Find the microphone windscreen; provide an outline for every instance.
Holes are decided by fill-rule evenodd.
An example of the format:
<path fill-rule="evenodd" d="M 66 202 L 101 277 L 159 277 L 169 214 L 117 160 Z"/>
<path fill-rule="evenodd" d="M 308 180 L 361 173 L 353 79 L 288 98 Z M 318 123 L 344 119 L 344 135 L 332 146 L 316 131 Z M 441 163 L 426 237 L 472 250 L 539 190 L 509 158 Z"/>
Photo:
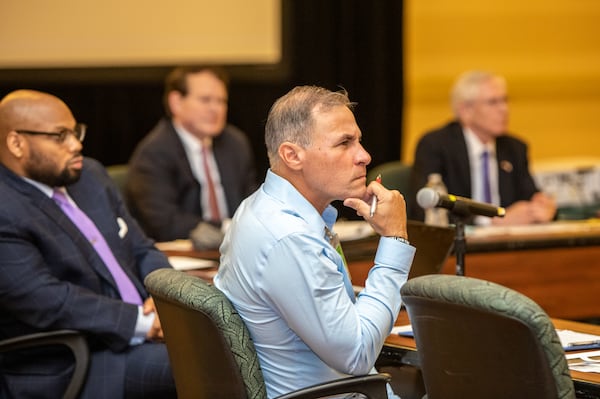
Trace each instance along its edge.
<path fill-rule="evenodd" d="M 432 188 L 424 187 L 418 191 L 416 199 L 419 206 L 425 209 L 434 208 L 438 204 L 439 200 L 439 193 Z"/>

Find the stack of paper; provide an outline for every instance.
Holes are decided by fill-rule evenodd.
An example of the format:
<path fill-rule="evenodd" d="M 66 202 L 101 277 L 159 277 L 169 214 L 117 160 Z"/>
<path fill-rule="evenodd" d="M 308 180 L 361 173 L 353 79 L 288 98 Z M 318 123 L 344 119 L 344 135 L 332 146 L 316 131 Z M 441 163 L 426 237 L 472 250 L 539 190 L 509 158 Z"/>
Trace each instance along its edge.
<path fill-rule="evenodd" d="M 565 355 L 568 361 L 569 369 L 576 371 L 583 372 L 591 372 L 600 373 L 600 351 L 583 352 Z"/>
<path fill-rule="evenodd" d="M 562 345 L 565 351 L 581 350 L 597 348 L 600 348 L 600 336 L 586 333 L 576 332 L 569 330 L 556 330 Z"/>

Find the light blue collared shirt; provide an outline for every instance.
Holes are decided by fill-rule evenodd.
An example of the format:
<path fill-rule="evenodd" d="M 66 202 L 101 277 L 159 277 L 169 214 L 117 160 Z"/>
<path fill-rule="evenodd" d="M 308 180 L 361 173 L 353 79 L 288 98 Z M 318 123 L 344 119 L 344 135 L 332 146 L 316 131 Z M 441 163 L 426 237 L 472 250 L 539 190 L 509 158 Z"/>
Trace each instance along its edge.
<path fill-rule="evenodd" d="M 351 375 L 363 375 L 371 372 L 385 340 L 391 330 L 401 306 L 400 288 L 405 283 L 416 248 L 390 238 L 381 238 L 375 258 L 375 264 L 370 271 L 364 289 L 355 300 L 345 278 L 344 265 L 341 257 L 330 244 L 325 234 L 325 226 L 332 227 L 338 212 L 329 206 L 322 215 L 286 180 L 268 170 L 265 183 L 239 207 L 222 245 L 219 271 L 214 280 L 215 284 L 231 301 L 248 327 L 256 348 L 270 398 L 307 386 Z"/>

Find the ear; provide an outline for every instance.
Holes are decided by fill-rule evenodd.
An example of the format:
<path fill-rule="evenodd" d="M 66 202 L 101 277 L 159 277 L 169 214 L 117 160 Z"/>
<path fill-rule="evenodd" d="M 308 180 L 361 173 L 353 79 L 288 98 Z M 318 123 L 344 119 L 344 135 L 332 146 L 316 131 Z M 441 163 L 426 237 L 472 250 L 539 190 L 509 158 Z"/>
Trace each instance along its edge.
<path fill-rule="evenodd" d="M 458 105 L 458 118 L 460 121 L 469 122 L 471 119 L 473 108 L 472 103 L 465 101 L 464 101 Z"/>
<path fill-rule="evenodd" d="M 176 91 L 170 91 L 167 97 L 168 105 L 172 115 L 176 115 L 180 113 L 181 105 L 183 97 L 180 92 Z"/>
<path fill-rule="evenodd" d="M 279 146 L 278 153 L 281 160 L 287 167 L 293 170 L 298 170 L 302 169 L 303 164 L 305 155 L 305 150 L 301 147 L 296 144 L 288 142 L 284 142 Z"/>
<path fill-rule="evenodd" d="M 7 134 L 6 139 L 6 144 L 8 151 L 16 158 L 22 158 L 25 152 L 25 147 L 26 143 L 22 136 L 18 134 L 14 131 L 12 131 Z"/>

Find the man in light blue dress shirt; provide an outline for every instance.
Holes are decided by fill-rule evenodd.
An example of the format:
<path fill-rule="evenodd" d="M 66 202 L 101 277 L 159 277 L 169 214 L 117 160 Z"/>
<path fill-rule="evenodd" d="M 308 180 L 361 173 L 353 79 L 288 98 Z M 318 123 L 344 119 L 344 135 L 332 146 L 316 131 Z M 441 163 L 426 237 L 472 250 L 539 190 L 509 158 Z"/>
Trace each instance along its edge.
<path fill-rule="evenodd" d="M 409 245 L 406 226 L 406 207 L 403 196 L 397 191 L 390 191 L 377 182 L 366 183 L 366 167 L 372 159 L 361 144 L 361 132 L 356 123 L 347 94 L 312 86 L 297 87 L 276 101 L 269 113 L 265 136 L 270 164 L 264 184 L 239 207 L 221 247 L 221 264 L 214 282 L 230 299 L 249 329 L 256 347 L 270 398 L 301 388 L 335 379 L 374 372 L 374 364 L 399 312 L 401 304 L 400 288 L 405 283 L 416 249 Z M 335 200 L 341 200 L 366 220 L 381 237 L 373 265 L 363 291 L 355 297 L 342 257 L 331 243 L 331 230 L 338 212 L 329 204 Z M 373 199 L 377 206 L 371 217 Z"/>

